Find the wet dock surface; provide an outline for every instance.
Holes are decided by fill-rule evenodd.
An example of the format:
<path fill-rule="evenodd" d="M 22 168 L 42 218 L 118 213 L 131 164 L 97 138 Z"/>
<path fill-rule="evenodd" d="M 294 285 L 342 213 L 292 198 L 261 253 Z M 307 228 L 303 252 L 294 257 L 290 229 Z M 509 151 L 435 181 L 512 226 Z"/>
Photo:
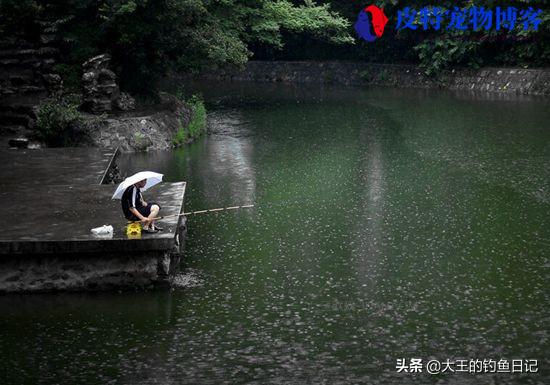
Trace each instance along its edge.
<path fill-rule="evenodd" d="M 3 384 L 150 384 L 342 384 L 535 385 L 550 384 L 548 367 L 550 303 L 550 135 L 548 101 L 509 101 L 457 98 L 448 93 L 392 89 L 314 88 L 218 82 L 201 90 L 209 107 L 210 133 L 193 145 L 173 151 L 139 153 L 128 157 L 129 166 L 164 173 L 166 182 L 187 181 L 186 211 L 254 202 L 254 209 L 189 216 L 190 231 L 185 248 L 185 268 L 178 272 L 174 290 L 46 295 L 0 295 L 0 369 Z M 538 373 L 474 373 L 448 371 L 438 374 L 398 372 L 397 358 L 410 363 L 412 357 L 427 361 L 492 360 L 512 365 L 515 360 L 539 359 Z M 145 192 L 145 199 L 156 199 L 157 187 Z M 131 173 L 118 159 L 121 170 Z"/>
<path fill-rule="evenodd" d="M 120 252 L 169 250 L 173 247 L 180 217 L 173 217 L 159 220 L 159 225 L 165 230 L 155 234 L 144 234 L 138 239 L 128 239 L 125 229 L 127 221 L 123 216 L 120 201 L 110 199 L 117 185 L 101 184 L 107 170 L 118 154 L 115 150 L 75 148 L 63 149 L 11 150 L 0 152 L 0 162 L 5 165 L 0 172 L 0 198 L 5 205 L 4 216 L 10 219 L 8 224 L 0 234 L 0 255 L 24 254 Z M 162 217 L 182 213 L 186 183 L 163 183 L 143 193 L 147 201 L 160 203 Z M 110 238 L 94 236 L 90 229 L 111 224 L 115 230 Z"/>
<path fill-rule="evenodd" d="M 8 149 L 0 151 L 0 164 L 4 165 L 0 171 L 0 186 L 2 191 L 7 189 L 18 190 L 23 186 L 34 185 L 89 185 L 100 184 L 111 162 L 116 156 L 116 150 L 81 148 L 49 148 L 45 149 L 28 149 L 22 150 Z"/>
<path fill-rule="evenodd" d="M 0 191 L 0 200 L 7 202 L 5 215 L 10 219 L 10 225 L 0 233 L 0 254 L 15 254 L 65 252 L 110 252 L 155 250 L 170 249 L 173 245 L 179 218 L 173 217 L 159 220 L 159 224 L 164 230 L 156 234 L 143 234 L 141 239 L 128 239 L 125 230 L 127 220 L 123 217 L 119 200 L 111 200 L 115 185 L 83 185 L 77 186 L 52 185 L 46 186 L 24 188 L 14 191 Z M 161 184 L 144 193 L 145 200 L 158 202 L 162 208 L 161 215 L 167 216 L 180 214 L 185 191 L 185 182 Z M 90 230 L 105 224 L 114 226 L 113 238 L 95 237 Z"/>

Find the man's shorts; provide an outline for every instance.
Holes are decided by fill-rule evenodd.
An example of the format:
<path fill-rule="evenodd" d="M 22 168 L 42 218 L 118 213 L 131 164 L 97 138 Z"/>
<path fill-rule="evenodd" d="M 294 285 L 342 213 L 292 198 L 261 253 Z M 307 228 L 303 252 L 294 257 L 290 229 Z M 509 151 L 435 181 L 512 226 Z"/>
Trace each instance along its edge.
<path fill-rule="evenodd" d="M 161 207 L 158 203 L 154 202 L 150 202 L 145 206 L 143 206 L 136 208 L 141 215 L 145 217 L 149 216 L 151 212 L 151 208 L 153 205 L 157 205 L 160 209 Z M 126 218 L 130 221 L 140 221 L 140 219 L 133 214 L 131 216 Z"/>

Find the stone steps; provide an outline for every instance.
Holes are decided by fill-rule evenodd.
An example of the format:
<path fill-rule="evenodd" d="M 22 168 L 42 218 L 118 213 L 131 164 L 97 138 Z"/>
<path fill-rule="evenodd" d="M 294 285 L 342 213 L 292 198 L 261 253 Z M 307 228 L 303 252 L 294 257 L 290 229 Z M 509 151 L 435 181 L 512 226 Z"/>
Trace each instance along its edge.
<path fill-rule="evenodd" d="M 4 123 L 4 125 L 11 123 L 6 123 L 16 121 L 17 123 L 12 124 L 18 124 L 25 125 L 26 121 L 23 117 L 36 120 L 38 108 L 41 98 L 36 96 L 21 96 L 19 95 L 15 97 L 0 99 L 0 118 L 1 116 L 0 124 Z"/>
<path fill-rule="evenodd" d="M 3 57 L 5 58 L 0 58 L 0 70 L 21 69 L 39 69 L 43 71 L 52 71 L 56 61 L 52 58 L 42 59 L 44 58 L 28 58 L 24 59 L 8 57 Z"/>
<path fill-rule="evenodd" d="M 2 113 L 0 116 L 1 121 L 1 125 L 5 127 L 18 126 L 22 126 L 30 128 L 34 127 L 34 119 L 27 114 L 7 113 Z"/>
<path fill-rule="evenodd" d="M 22 135 L 26 134 L 29 130 L 25 127 L 20 125 L 0 125 L 0 132 L 4 135 L 9 135 L 13 136 L 18 135 Z"/>
<path fill-rule="evenodd" d="M 34 85 L 34 78 L 33 74 L 27 75 L 16 75 L 4 74 L 0 74 L 0 83 L 7 87 L 13 86 L 14 87 L 18 87 L 26 85 Z"/>
<path fill-rule="evenodd" d="M 26 115 L 34 119 L 37 117 L 38 105 L 36 104 L 0 104 L 0 116 L 3 116 L 5 114 Z"/>
<path fill-rule="evenodd" d="M 0 100 L 0 135 L 14 139 L 26 138 L 31 140 L 36 137 L 36 133 L 34 129 L 36 123 L 39 105 L 41 97 L 36 95 L 28 96 L 17 95 L 17 96 Z"/>
<path fill-rule="evenodd" d="M 10 49 L 23 48 L 32 48 L 33 44 L 23 39 L 20 39 L 12 37 L 7 37 L 1 40 L 0 43 L 0 50 Z"/>
<path fill-rule="evenodd" d="M 26 85 L 33 85 L 35 82 L 35 75 L 33 71 L 29 69 L 10 68 L 6 70 L 0 71 L 0 85 L 3 87 L 18 87 Z"/>
<path fill-rule="evenodd" d="M 57 90 L 60 85 L 60 77 L 55 73 L 54 68 L 56 59 L 59 55 L 59 50 L 51 45 L 55 42 L 55 33 L 44 32 L 41 36 L 41 43 L 34 44 L 18 38 L 3 38 L 0 42 L 0 97 L 19 95 L 25 95 L 46 96 L 50 92 Z M 44 27 L 52 25 L 45 22 Z"/>
<path fill-rule="evenodd" d="M 0 96 L 12 96 L 16 95 L 35 96 L 39 96 L 43 97 L 47 96 L 47 90 L 43 87 L 31 85 L 19 87 L 0 87 Z"/>
<path fill-rule="evenodd" d="M 9 138 L 8 141 L 8 145 L 11 147 L 19 147 L 25 141 L 28 146 L 29 141 L 36 140 L 37 136 L 36 132 L 23 126 L 0 126 L 0 134 L 5 137 Z"/>
<path fill-rule="evenodd" d="M 42 30 L 36 41 L 29 41 L 17 36 L 8 36 L 0 38 L 0 133 L 14 137 L 19 136 L 32 137 L 40 101 L 52 93 L 58 91 L 61 85 L 61 78 L 54 70 L 56 59 L 60 54 L 56 46 L 58 41 L 55 21 L 37 20 Z"/>
<path fill-rule="evenodd" d="M 13 49 L 0 49 L 0 58 L 23 59 L 33 57 L 42 58 L 51 57 L 55 57 L 59 54 L 59 50 L 55 48 L 47 46 L 44 46 L 39 48 Z"/>

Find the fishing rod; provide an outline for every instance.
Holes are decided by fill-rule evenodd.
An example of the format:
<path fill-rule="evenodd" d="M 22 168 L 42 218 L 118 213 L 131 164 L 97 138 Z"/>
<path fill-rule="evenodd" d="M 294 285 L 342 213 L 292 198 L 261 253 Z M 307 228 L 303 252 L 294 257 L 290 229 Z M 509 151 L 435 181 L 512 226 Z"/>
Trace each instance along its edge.
<path fill-rule="evenodd" d="M 234 210 L 254 207 L 253 203 L 250 205 L 233 206 L 229 207 L 219 208 L 205 210 L 201 210 L 181 213 L 182 214 L 176 214 L 154 218 L 153 220 L 156 220 L 176 217 L 190 215 L 205 214 L 203 213 L 217 212 L 230 210 Z"/>
<path fill-rule="evenodd" d="M 219 208 L 186 212 L 180 214 L 176 214 L 165 216 L 153 218 L 152 220 L 158 220 L 168 218 L 180 217 L 180 216 L 201 214 L 206 213 L 213 212 L 217 212 L 229 210 L 234 210 L 254 207 L 254 205 L 253 204 L 249 205 L 233 206 L 229 207 Z M 129 221 L 126 229 L 128 237 L 139 237 L 141 233 L 141 227 L 140 225 L 141 221 Z"/>

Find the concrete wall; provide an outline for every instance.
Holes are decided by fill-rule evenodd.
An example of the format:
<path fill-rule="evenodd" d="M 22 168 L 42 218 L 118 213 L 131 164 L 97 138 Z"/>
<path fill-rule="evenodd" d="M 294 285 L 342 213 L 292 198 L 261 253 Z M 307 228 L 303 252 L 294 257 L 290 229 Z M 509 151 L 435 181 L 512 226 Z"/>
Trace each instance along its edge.
<path fill-rule="evenodd" d="M 114 255 L 104 254 L 88 254 L 82 253 L 74 254 L 28 255 L 15 255 L 4 257 L 0 260 L 0 292 L 36 292 L 68 290 L 73 291 L 89 290 L 98 291 L 120 288 L 129 289 L 142 289 L 160 285 L 169 285 L 171 277 L 175 274 L 180 262 L 180 254 L 169 252 L 149 252 L 139 253 Z"/>
<path fill-rule="evenodd" d="M 87 256 L 82 255 L 32 255 L 3 257 L 0 263 L 0 292 L 6 292 L 68 290 L 105 290 L 117 287 L 146 287 L 157 280 L 157 259 L 155 255 L 147 254 L 136 256 L 114 256 L 92 255 Z"/>
<path fill-rule="evenodd" d="M 302 83 L 331 83 L 347 85 L 367 85 L 390 86 L 406 88 L 443 88 L 515 94 L 534 95 L 550 95 L 550 69 L 485 68 L 478 70 L 454 70 L 447 73 L 438 80 L 426 76 L 421 69 L 412 65 L 375 64 L 355 62 L 317 62 L 251 61 L 242 69 L 229 69 L 203 74 L 204 78 L 211 79 L 239 81 Z"/>

